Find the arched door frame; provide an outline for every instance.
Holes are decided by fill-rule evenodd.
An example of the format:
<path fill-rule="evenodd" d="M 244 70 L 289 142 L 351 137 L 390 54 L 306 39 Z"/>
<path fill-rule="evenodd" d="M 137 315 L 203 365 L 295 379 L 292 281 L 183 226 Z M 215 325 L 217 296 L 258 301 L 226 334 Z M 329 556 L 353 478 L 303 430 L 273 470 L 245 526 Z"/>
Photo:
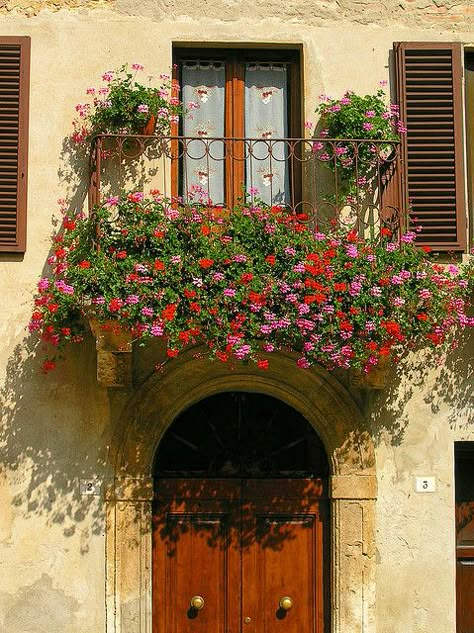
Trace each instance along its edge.
<path fill-rule="evenodd" d="M 223 363 L 210 361 L 196 349 L 190 349 L 136 389 L 121 417 L 110 448 L 110 460 L 114 468 L 115 478 L 106 495 L 106 633 L 151 633 L 151 508 L 153 496 L 153 465 L 156 449 L 166 429 L 183 410 L 202 399 L 223 391 L 243 391 L 263 393 L 282 400 L 302 414 L 315 429 L 324 443 L 330 464 L 331 539 L 331 633 L 374 633 L 375 570 L 374 537 L 376 485 L 374 448 L 371 436 L 365 428 L 363 416 L 348 391 L 328 372 L 322 368 L 298 370 L 292 353 L 271 354 L 269 370 L 265 372 L 243 364 L 231 367 Z"/>

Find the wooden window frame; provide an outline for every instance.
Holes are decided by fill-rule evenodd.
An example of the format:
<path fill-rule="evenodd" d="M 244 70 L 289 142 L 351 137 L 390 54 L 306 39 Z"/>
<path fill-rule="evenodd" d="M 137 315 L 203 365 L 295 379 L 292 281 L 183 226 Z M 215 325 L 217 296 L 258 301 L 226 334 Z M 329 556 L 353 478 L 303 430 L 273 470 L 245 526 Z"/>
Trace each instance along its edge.
<path fill-rule="evenodd" d="M 0 239 L 0 253 L 23 253 L 26 249 L 27 198 L 28 139 L 29 117 L 30 66 L 31 38 L 27 36 L 16 37 L 10 36 L 0 36 L 0 48 L 12 48 L 19 47 L 20 57 L 20 68 L 18 85 L 19 89 L 18 114 L 17 176 L 16 201 L 16 234 L 15 241 Z M 0 185 L 0 212 L 2 205 Z M 0 128 L 0 145 L 3 132 Z M 0 107 L 0 121 L 1 119 L 1 105 Z"/>
<path fill-rule="evenodd" d="M 181 64 L 184 60 L 213 59 L 222 62 L 225 66 L 226 75 L 225 84 L 225 106 L 224 139 L 245 138 L 245 107 L 244 103 L 245 81 L 245 64 L 250 62 L 275 63 L 284 63 L 288 65 L 288 111 L 287 116 L 288 138 L 302 138 L 303 105 L 302 98 L 301 52 L 299 48 L 238 48 L 182 46 L 173 47 L 173 81 L 181 86 Z M 234 206 L 241 195 L 241 187 L 245 179 L 245 171 L 244 148 L 234 141 L 232 152 L 237 159 L 226 158 L 225 169 L 225 199 L 229 207 Z M 298 199 L 301 195 L 301 166 L 294 160 L 294 170 L 300 172 L 290 176 L 295 188 L 294 197 Z M 172 194 L 179 195 L 179 167 L 175 165 L 172 174 Z"/>

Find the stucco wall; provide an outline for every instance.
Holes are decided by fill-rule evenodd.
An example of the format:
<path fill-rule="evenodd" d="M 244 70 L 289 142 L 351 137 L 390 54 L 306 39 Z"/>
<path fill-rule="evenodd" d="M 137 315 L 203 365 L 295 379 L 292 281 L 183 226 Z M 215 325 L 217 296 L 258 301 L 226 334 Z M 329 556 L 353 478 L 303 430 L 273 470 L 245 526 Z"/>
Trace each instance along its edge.
<path fill-rule="evenodd" d="M 455 535 L 454 524 L 454 441 L 473 440 L 474 406 L 474 371 L 473 362 L 474 340 L 472 336 L 463 339 L 463 344 L 442 365 L 433 367 L 433 361 L 422 354 L 406 363 L 397 372 L 389 389 L 374 398 L 371 406 L 374 429 L 378 436 L 376 448 L 378 491 L 377 510 L 377 607 L 378 632 L 403 632 L 454 631 L 455 581 L 454 552 Z M 436 491 L 432 493 L 415 492 L 415 476 L 436 478 Z"/>
<path fill-rule="evenodd" d="M 217 21 L 226 23 L 246 19 L 251 15 L 253 20 L 279 19 L 296 24 L 315 26 L 326 26 L 343 21 L 349 24 L 372 25 L 378 26 L 385 25 L 416 27 L 422 24 L 424 28 L 443 29 L 468 29 L 474 14 L 474 7 L 471 1 L 441 0 L 402 0 L 395 2 L 388 0 L 379 1 L 367 0 L 314 0 L 304 3 L 299 0 L 292 0 L 284 3 L 246 0 L 206 0 L 201 4 L 191 3 L 187 0 L 179 0 L 173 3 L 148 0 L 138 3 L 133 0 L 0 0 L 0 11 L 5 14 L 12 13 L 25 15 L 29 17 L 37 15 L 44 9 L 55 12 L 65 9 L 80 11 L 86 9 L 109 8 L 122 15 L 139 15 L 156 20 L 166 19 L 170 16 L 196 20 L 201 19 L 202 15 L 211 16 Z"/>
<path fill-rule="evenodd" d="M 169 68 L 173 42 L 280 43 L 303 45 L 305 116 L 310 119 L 321 93 L 337 96 L 349 88 L 360 91 L 377 89 L 379 80 L 389 78 L 390 53 L 394 40 L 459 40 L 474 45 L 474 3 L 410 0 L 397 2 L 249 2 L 150 2 L 105 2 L 9 0 L 1 3 L 1 34 L 32 36 L 28 244 L 25 256 L 0 256 L 0 280 L 2 344 L 0 351 L 3 420 L 0 435 L 0 633 L 104 633 L 105 570 L 104 499 L 79 495 L 79 479 L 98 478 L 107 482 L 112 475 L 107 452 L 115 426 L 132 391 L 107 392 L 96 386 L 93 341 L 83 350 L 70 352 L 54 374 L 41 376 L 42 349 L 25 334 L 36 284 L 45 269 L 51 234 L 57 230 L 57 198 L 68 198 L 73 206 L 83 205 L 86 179 L 73 170 L 67 140 L 75 107 L 86 87 L 97 82 L 102 72 L 128 61 L 141 61 L 151 75 Z M 376 432 L 376 457 L 379 488 L 377 506 L 377 633 L 452 633 L 454 626 L 453 440 L 474 439 L 472 338 L 441 367 L 430 368 L 421 356 L 421 365 L 407 364 L 386 392 L 370 397 L 366 410 Z M 414 492 L 414 475 L 436 475 L 437 492 L 423 495 Z"/>

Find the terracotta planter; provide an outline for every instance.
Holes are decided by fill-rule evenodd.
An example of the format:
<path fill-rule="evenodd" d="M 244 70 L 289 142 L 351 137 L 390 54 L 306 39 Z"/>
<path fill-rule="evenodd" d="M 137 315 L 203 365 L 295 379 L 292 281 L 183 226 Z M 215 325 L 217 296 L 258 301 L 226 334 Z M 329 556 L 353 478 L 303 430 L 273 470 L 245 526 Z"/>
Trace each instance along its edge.
<path fill-rule="evenodd" d="M 155 132 L 157 120 L 155 115 L 151 114 L 146 124 L 142 129 L 140 132 L 141 135 L 153 135 Z"/>

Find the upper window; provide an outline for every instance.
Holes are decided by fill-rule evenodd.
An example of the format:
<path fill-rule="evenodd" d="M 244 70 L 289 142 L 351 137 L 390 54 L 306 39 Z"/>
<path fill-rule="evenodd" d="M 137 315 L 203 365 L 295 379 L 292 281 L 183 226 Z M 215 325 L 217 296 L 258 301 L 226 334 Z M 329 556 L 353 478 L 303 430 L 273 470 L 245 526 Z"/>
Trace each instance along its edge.
<path fill-rule="evenodd" d="M 26 245 L 27 162 L 29 81 L 30 49 L 30 37 L 0 37 L 0 252 L 25 252 Z"/>
<path fill-rule="evenodd" d="M 288 163 L 288 145 L 283 139 L 301 136 L 301 119 L 299 53 L 295 51 L 268 50 L 176 49 L 175 62 L 183 100 L 189 111 L 180 131 L 187 140 L 180 171 L 180 193 L 202 189 L 209 195 L 215 204 L 233 204 L 242 193 L 242 188 L 257 190 L 260 198 L 270 204 L 287 202 L 290 192 L 290 181 L 294 177 Z"/>

